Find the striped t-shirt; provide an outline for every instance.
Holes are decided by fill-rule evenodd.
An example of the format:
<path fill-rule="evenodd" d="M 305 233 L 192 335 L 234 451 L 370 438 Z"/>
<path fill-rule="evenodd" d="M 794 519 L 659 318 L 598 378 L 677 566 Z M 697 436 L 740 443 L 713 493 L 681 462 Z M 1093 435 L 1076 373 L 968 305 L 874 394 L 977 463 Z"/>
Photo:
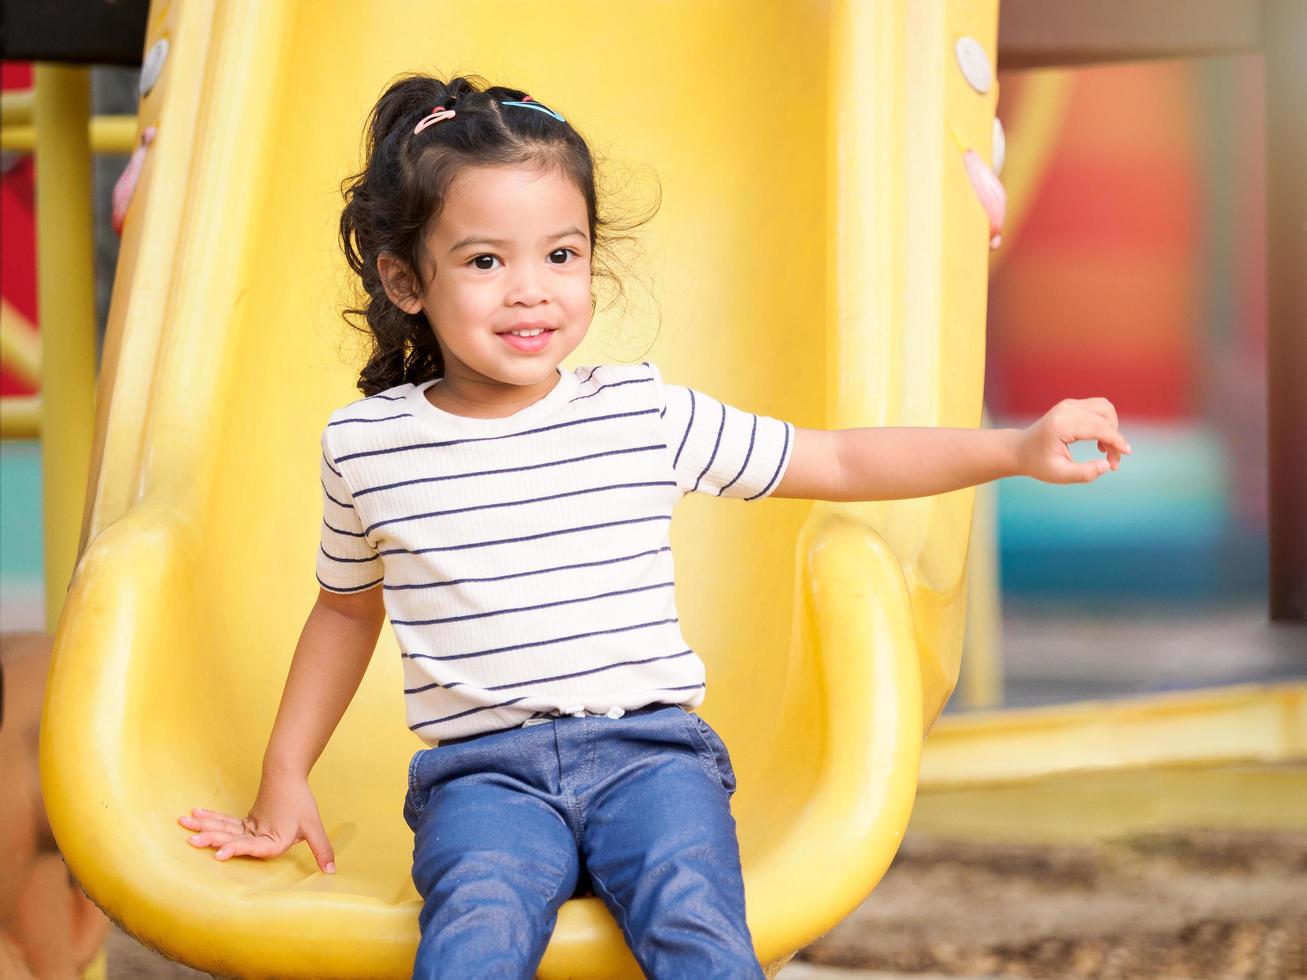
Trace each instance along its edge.
<path fill-rule="evenodd" d="M 408 725 L 425 743 L 507 728 L 564 714 L 590 713 L 614 716 L 658 701 L 696 707 L 704 699 L 705 667 L 681 635 L 674 599 L 674 571 L 668 531 L 675 503 L 688 491 L 757 501 L 779 484 L 795 441 L 793 423 L 731 407 L 693 388 L 664 383 L 655 364 L 559 368 L 560 381 L 543 398 L 508 417 L 485 419 L 454 415 L 431 405 L 423 392 L 439 380 L 396 386 L 333 411 L 322 435 L 324 515 L 316 577 L 324 589 L 343 594 L 380 586 L 402 657 Z"/>

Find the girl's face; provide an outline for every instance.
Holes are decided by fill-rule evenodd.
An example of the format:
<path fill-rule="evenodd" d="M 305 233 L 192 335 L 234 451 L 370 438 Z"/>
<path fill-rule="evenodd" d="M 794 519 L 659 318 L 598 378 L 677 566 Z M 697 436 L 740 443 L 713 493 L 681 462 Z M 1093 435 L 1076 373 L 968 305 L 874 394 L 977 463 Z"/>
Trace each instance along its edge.
<path fill-rule="evenodd" d="M 556 368 L 583 340 L 592 317 L 591 256 L 585 200 L 573 184 L 556 172 L 536 169 L 467 167 L 454 179 L 438 222 L 425 243 L 436 270 L 423 297 L 400 305 L 411 314 L 423 309 L 434 328 L 445 366 L 444 396 L 472 404 L 509 406 L 542 397 L 556 383 Z M 508 331 L 543 326 L 547 332 L 534 339 L 511 338 Z M 384 280 L 387 268 L 378 263 Z"/>

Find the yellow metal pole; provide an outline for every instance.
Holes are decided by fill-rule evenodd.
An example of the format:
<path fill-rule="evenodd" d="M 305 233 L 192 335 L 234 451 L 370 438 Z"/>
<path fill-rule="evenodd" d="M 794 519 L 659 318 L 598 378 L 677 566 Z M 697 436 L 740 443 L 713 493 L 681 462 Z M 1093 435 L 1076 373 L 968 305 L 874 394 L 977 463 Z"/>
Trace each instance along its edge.
<path fill-rule="evenodd" d="M 30 125 L 32 116 L 33 96 L 30 88 L 23 90 L 9 90 L 0 95 L 0 124 L 6 127 L 20 125 Z"/>
<path fill-rule="evenodd" d="M 47 631 L 54 633 L 75 564 L 88 474 L 95 408 L 95 336 L 92 162 L 88 128 L 90 109 L 89 68 L 38 63 L 35 68 L 35 92 L 38 310 L 42 344 L 41 371 L 41 414 L 44 545 Z"/>
<path fill-rule="evenodd" d="M 39 394 L 27 396 L 7 396 L 0 399 L 0 439 L 9 440 L 25 440 L 38 439 L 40 435 L 40 419 L 41 403 Z"/>
<path fill-rule="evenodd" d="M 97 116 L 88 121 L 91 143 L 95 153 L 128 155 L 135 149 L 137 121 L 135 115 L 116 114 Z M 30 152 L 36 147 L 36 136 L 34 127 L 28 123 L 13 123 L 5 122 L 0 130 L 0 148 L 7 152 Z"/>

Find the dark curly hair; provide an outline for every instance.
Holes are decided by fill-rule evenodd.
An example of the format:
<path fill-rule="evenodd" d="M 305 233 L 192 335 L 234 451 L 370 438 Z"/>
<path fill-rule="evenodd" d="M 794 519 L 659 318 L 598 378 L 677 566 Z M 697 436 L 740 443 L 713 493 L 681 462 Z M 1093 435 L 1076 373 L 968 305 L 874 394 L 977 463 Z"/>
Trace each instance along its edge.
<path fill-rule="evenodd" d="M 342 310 L 343 319 L 370 339 L 369 357 L 359 376 L 358 389 L 368 396 L 406 382 L 417 384 L 444 375 L 443 357 L 425 313 L 408 314 L 389 300 L 376 264 L 384 251 L 400 259 L 425 291 L 422 260 L 426 232 L 440 216 L 448 189 L 459 172 L 466 166 L 537 166 L 555 169 L 575 184 L 585 200 L 589 222 L 593 278 L 613 281 L 620 294 L 621 285 L 601 257 L 621 235 L 652 217 L 658 204 L 645 216 L 623 226 L 601 214 L 597 201 L 595 168 L 590 147 L 572 125 L 539 111 L 502 111 L 499 102 L 527 99 L 525 90 L 488 84 L 479 75 L 457 76 L 448 81 L 416 71 L 393 80 L 372 110 L 365 129 L 364 169 L 341 182 L 345 202 L 339 222 L 340 241 L 349 267 L 358 275 L 366 300 L 361 307 Z M 458 110 L 455 118 L 414 135 L 414 128 L 436 105 Z M 362 327 L 350 317 L 363 317 Z"/>

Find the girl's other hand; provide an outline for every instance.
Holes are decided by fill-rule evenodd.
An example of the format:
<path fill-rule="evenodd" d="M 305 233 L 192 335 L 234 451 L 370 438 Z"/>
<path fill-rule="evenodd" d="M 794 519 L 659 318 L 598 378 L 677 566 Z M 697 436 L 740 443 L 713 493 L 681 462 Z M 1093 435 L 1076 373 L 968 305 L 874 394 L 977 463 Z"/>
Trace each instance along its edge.
<path fill-rule="evenodd" d="M 239 855 L 267 858 L 277 857 L 302 839 L 307 842 L 322 871 L 333 875 L 335 871 L 334 852 L 323 827 L 316 803 L 306 778 L 286 775 L 270 776 L 264 775 L 256 801 L 245 818 L 203 808 L 193 808 L 190 815 L 180 817 L 179 822 L 190 830 L 199 831 L 187 840 L 196 848 L 216 847 L 215 859 L 224 860 Z"/>
<path fill-rule="evenodd" d="M 1105 397 L 1084 399 L 1064 399 L 1036 422 L 1020 433 L 1017 449 L 1017 475 L 1029 476 L 1051 483 L 1091 482 L 1108 470 L 1118 469 L 1122 453 L 1131 455 L 1132 449 L 1119 431 L 1115 408 Z M 1078 463 L 1073 460 L 1069 444 L 1083 439 L 1096 439 L 1098 451 L 1106 453 L 1107 459 Z"/>

